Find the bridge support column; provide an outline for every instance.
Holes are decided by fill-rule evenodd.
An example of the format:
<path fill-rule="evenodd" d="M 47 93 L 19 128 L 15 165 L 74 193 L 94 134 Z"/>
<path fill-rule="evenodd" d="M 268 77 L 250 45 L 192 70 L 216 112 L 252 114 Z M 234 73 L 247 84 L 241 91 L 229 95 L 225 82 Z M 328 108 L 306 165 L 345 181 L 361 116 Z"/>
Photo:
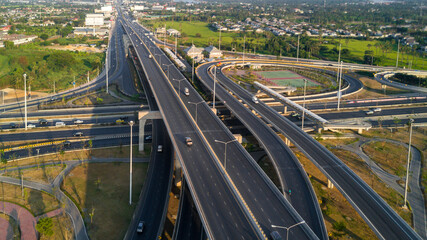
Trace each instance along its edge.
<path fill-rule="evenodd" d="M 174 153 L 173 152 L 174 160 L 174 185 L 178 187 L 181 187 L 182 181 L 182 170 L 180 162 L 178 158 L 177 157 L 175 149 L 173 149 Z"/>
<path fill-rule="evenodd" d="M 287 114 L 287 105 L 284 105 L 284 107 L 283 114 Z"/>
<path fill-rule="evenodd" d="M 291 144 L 290 140 L 287 138 L 285 138 L 285 144 L 288 146 L 292 145 Z"/>
<path fill-rule="evenodd" d="M 159 111 L 140 111 L 139 113 L 138 111 L 139 129 L 139 152 L 144 151 L 144 146 L 145 136 L 144 138 L 145 132 L 145 124 L 148 118 L 149 119 L 162 119 L 162 117 Z"/>
<path fill-rule="evenodd" d="M 364 129 L 360 128 L 358 130 L 358 134 L 362 134 L 363 130 Z"/>
<path fill-rule="evenodd" d="M 333 189 L 334 187 L 333 183 L 328 179 L 327 186 L 329 189 Z"/>

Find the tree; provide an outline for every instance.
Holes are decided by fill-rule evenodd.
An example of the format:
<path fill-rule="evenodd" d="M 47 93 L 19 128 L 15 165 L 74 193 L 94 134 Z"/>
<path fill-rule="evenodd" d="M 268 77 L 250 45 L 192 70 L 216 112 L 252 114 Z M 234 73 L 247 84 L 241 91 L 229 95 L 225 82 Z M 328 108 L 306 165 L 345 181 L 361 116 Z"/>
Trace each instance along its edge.
<path fill-rule="evenodd" d="M 36 226 L 36 230 L 41 234 L 47 236 L 52 236 L 53 234 L 53 229 L 52 231 L 53 223 L 51 218 L 42 218 L 37 222 Z"/>
<path fill-rule="evenodd" d="M 44 33 L 40 35 L 40 38 L 45 41 L 47 40 L 49 36 L 45 33 Z"/>
<path fill-rule="evenodd" d="M 5 49 L 10 49 L 14 48 L 14 42 L 10 41 L 4 41 L 4 45 Z"/>
<path fill-rule="evenodd" d="M 201 36 L 201 34 L 200 33 L 196 33 L 195 36 L 195 37 L 200 38 Z"/>

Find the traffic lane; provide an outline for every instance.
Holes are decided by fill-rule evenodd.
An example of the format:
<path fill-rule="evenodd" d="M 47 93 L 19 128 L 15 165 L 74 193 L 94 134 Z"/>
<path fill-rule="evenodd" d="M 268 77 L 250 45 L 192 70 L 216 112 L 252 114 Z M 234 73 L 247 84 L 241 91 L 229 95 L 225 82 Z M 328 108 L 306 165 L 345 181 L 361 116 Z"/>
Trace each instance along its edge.
<path fill-rule="evenodd" d="M 290 153 L 286 151 L 280 143 L 271 141 L 273 137 L 271 135 L 269 131 L 259 131 L 255 130 L 259 138 L 265 140 L 264 144 L 266 145 L 267 150 L 274 154 L 280 153 L 280 156 L 276 156 L 277 159 L 282 159 L 279 161 L 286 161 L 286 164 L 279 164 L 277 167 L 279 171 L 286 172 L 285 177 L 285 191 L 293 188 L 295 193 L 291 196 L 287 195 L 286 199 L 293 198 L 292 203 L 295 204 L 294 208 L 298 209 L 298 212 L 303 219 L 305 219 L 309 226 L 316 230 L 316 233 L 320 236 L 325 235 L 322 233 L 321 220 L 319 224 L 319 216 L 316 214 L 315 205 L 318 201 L 313 201 L 313 197 L 310 193 L 308 186 L 303 178 L 302 174 L 305 174 L 292 160 Z M 216 89 L 217 96 L 221 101 L 226 102 L 237 116 L 241 116 L 240 120 L 244 122 L 246 126 L 257 126 L 261 129 L 264 124 L 258 118 L 254 118 L 248 115 L 249 110 L 240 108 L 240 103 L 226 92 L 220 85 Z M 254 213 L 257 217 L 258 221 L 264 220 L 270 224 L 266 225 L 266 232 L 270 232 L 276 230 L 285 234 L 283 230 L 271 228 L 271 224 L 282 225 L 292 225 L 298 222 L 294 221 L 289 221 L 293 217 L 284 217 L 283 209 L 268 209 L 266 210 L 262 209 L 261 213 Z M 260 194 L 256 194 L 253 196 L 246 196 L 245 199 L 255 199 L 255 201 L 263 201 L 256 198 L 260 196 Z M 276 222 L 272 222 L 271 216 L 275 216 L 279 211 L 282 218 L 276 219 L 272 219 Z M 271 203 L 264 203 L 263 206 L 270 206 L 275 204 Z M 261 218 L 262 214 L 266 214 L 268 219 Z M 202 79 L 210 79 L 205 73 Z M 263 213 L 265 211 L 271 211 L 269 214 Z M 260 209 L 254 206 L 250 209 Z M 244 178 L 243 182 L 248 182 L 248 180 Z M 240 175 L 238 174 L 231 174 L 231 176 Z M 274 197 L 270 196 L 270 202 Z M 239 158 L 234 156 L 233 160 Z M 242 162 L 236 165 L 241 166 Z M 311 210 L 312 211 L 307 211 L 307 207 Z M 212 87 L 213 82 L 209 84 Z M 302 234 L 302 232 L 298 232 L 297 234 Z M 277 201 L 275 206 L 278 206 Z M 245 168 L 243 172 L 247 171 Z"/>
<path fill-rule="evenodd" d="M 161 120 L 154 120 L 153 124 L 156 134 L 153 135 L 153 143 L 150 165 L 150 172 L 146 179 L 148 179 L 147 186 L 144 190 L 142 203 L 142 207 L 136 215 L 138 220 L 130 230 L 131 233 L 127 239 L 156 239 L 164 224 L 163 220 L 169 196 L 169 189 L 172 178 L 173 162 L 172 155 L 173 149 L 164 125 Z M 139 221 L 143 221 L 145 224 L 145 231 L 141 234 L 136 234 L 136 229 Z M 157 152 L 156 150 L 158 145 L 163 145 L 163 152 Z"/>
<path fill-rule="evenodd" d="M 386 202 L 381 198 L 339 159 L 316 141 L 288 120 L 280 115 L 275 111 L 263 104 L 252 104 L 261 114 L 271 121 L 274 125 L 278 127 L 284 135 L 291 139 L 295 145 L 299 148 L 328 176 L 347 199 L 359 213 L 368 223 L 379 236 L 383 236 L 387 239 L 418 239 L 419 237 L 390 207 Z"/>
<path fill-rule="evenodd" d="M 343 112 L 336 112 L 320 113 L 316 114 L 323 118 L 328 119 L 341 119 L 354 118 L 375 117 L 380 117 L 397 115 L 401 115 L 422 114 L 427 113 L 427 107 L 413 107 L 409 108 L 400 108 L 388 109 L 384 109 L 379 112 L 375 112 L 372 114 L 368 115 L 366 110 L 349 111 Z"/>
<path fill-rule="evenodd" d="M 202 207 L 203 218 L 208 222 L 208 227 L 213 227 L 216 229 L 210 229 L 210 234 L 213 234 L 220 239 L 226 239 L 233 238 L 237 239 L 254 238 L 257 234 L 246 215 L 242 211 L 240 204 L 234 199 L 234 195 L 223 177 L 220 173 L 214 159 L 208 154 L 208 150 L 204 144 L 199 148 L 203 141 L 196 132 L 192 129 L 192 125 L 182 111 L 174 96 L 170 94 L 169 86 L 164 81 L 162 74 L 152 61 L 147 61 L 148 57 L 140 60 L 145 62 L 146 70 L 146 74 L 158 81 L 150 81 L 157 100 L 160 104 L 163 114 L 168 114 L 173 116 L 165 119 L 170 132 L 172 133 L 172 139 L 181 141 L 174 143 L 179 147 L 183 148 L 187 147 L 190 154 L 180 160 L 184 162 L 183 167 L 189 179 L 189 184 L 192 189 L 198 203 Z M 183 143 L 184 135 L 179 131 L 184 131 L 186 135 L 192 137 L 195 144 L 190 149 Z M 140 56 L 148 56 L 148 52 L 142 48 L 136 48 Z M 204 182 L 206 176 L 212 180 L 208 183 Z M 166 119 L 175 119 L 169 123 Z M 177 134 L 171 130 L 179 130 Z M 206 189 L 215 189 L 215 192 Z M 217 192 L 224 193 L 218 196 Z M 219 209 L 212 206 L 221 206 Z M 199 189 L 196 193 L 193 189 Z M 157 96 L 165 96 L 160 98 Z M 190 179 L 195 178 L 196 180 Z"/>
<path fill-rule="evenodd" d="M 44 154 L 53 153 L 57 153 L 64 149 L 64 155 L 73 154 L 69 151 L 87 149 L 90 147 L 89 143 L 87 139 L 83 139 L 80 141 L 71 141 L 69 146 L 66 146 L 62 143 L 51 145 L 36 147 L 25 149 L 16 150 L 4 153 L 4 158 L 8 160 L 12 160 L 32 156 L 36 156 Z M 110 139 L 92 140 L 92 149 L 97 148 L 110 147 L 121 146 L 130 144 L 130 138 L 128 135 L 127 137 L 117 138 Z M 134 137 L 133 140 L 134 145 L 138 144 L 138 138 Z"/>
<path fill-rule="evenodd" d="M 80 126 L 86 124 L 116 124 L 116 121 L 123 119 L 127 121 L 132 121 L 136 122 L 136 117 L 135 119 L 134 114 L 130 115 L 123 115 L 115 117 L 94 117 L 89 119 L 85 117 L 83 118 L 77 118 L 73 120 L 47 120 L 47 125 L 42 125 L 37 121 L 28 121 L 27 124 L 27 128 L 29 124 L 33 124 L 37 127 L 31 129 L 37 129 L 49 126 L 55 126 L 56 121 L 57 122 L 63 122 L 68 126 Z M 11 123 L 7 124 L 2 124 L 0 125 L 0 129 L 12 129 L 21 130 L 21 131 L 25 128 L 25 124 L 21 122 L 12 122 L 14 123 L 16 127 L 12 127 Z M 84 122 L 81 123 L 75 123 L 76 120 L 80 120 Z M 120 122 L 119 125 L 123 125 Z"/>
<path fill-rule="evenodd" d="M 83 137 L 88 136 L 104 135 L 125 134 L 130 133 L 130 126 L 111 126 L 107 127 L 87 128 L 77 126 L 71 130 L 62 130 L 56 131 L 46 128 L 46 131 L 40 132 L 24 132 L 20 133 L 0 134 L 0 142 L 9 142 L 31 140 L 52 139 L 56 138 L 77 139 L 80 137 L 74 137 L 73 134 L 77 132 L 83 132 Z M 133 131 L 138 132 L 140 126 L 134 125 L 133 127 Z"/>

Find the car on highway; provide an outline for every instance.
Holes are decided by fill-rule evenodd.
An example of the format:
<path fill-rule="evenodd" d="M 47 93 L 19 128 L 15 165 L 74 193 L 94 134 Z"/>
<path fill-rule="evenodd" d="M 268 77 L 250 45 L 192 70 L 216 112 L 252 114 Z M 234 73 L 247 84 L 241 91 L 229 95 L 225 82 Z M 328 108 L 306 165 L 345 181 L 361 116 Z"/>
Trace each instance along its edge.
<path fill-rule="evenodd" d="M 282 238 L 280 234 L 276 231 L 272 231 L 270 234 L 271 239 L 274 240 L 282 240 Z"/>
<path fill-rule="evenodd" d="M 10 128 L 18 128 L 18 125 L 14 123 L 10 123 Z"/>
<path fill-rule="evenodd" d="M 370 110 L 368 111 L 366 111 L 365 114 L 368 115 L 373 115 L 374 113 L 374 111 Z"/>
<path fill-rule="evenodd" d="M 34 128 L 37 126 L 34 124 L 27 124 L 27 128 Z"/>
<path fill-rule="evenodd" d="M 186 137 L 185 140 L 187 146 L 192 146 L 193 144 L 193 142 L 191 138 L 190 137 Z"/>
<path fill-rule="evenodd" d="M 158 145 L 157 150 L 157 152 L 163 152 L 163 146 L 162 145 Z"/>
<path fill-rule="evenodd" d="M 60 121 L 61 122 L 57 122 L 56 121 L 55 126 L 65 126 L 66 124 L 64 122 Z"/>
<path fill-rule="evenodd" d="M 189 96 L 189 90 L 186 86 L 184 89 L 184 94 L 187 96 Z"/>
<path fill-rule="evenodd" d="M 39 119 L 39 124 L 42 125 L 48 125 L 48 121 L 45 119 Z"/>
<path fill-rule="evenodd" d="M 152 140 L 152 136 L 150 135 L 148 136 L 146 136 L 145 139 L 147 141 L 151 141 Z"/>
<path fill-rule="evenodd" d="M 70 147 L 71 146 L 71 142 L 69 141 L 65 141 L 64 143 L 63 141 L 63 146 L 66 147 Z"/>
<path fill-rule="evenodd" d="M 380 112 L 383 110 L 380 108 L 375 108 L 371 110 L 374 112 Z"/>
<path fill-rule="evenodd" d="M 83 120 L 77 119 L 75 121 L 74 119 L 74 124 L 82 124 L 83 122 Z"/>
<path fill-rule="evenodd" d="M 55 97 L 51 97 L 50 101 L 51 99 L 51 101 L 55 101 L 59 98 Z"/>
<path fill-rule="evenodd" d="M 151 59 L 152 57 L 152 55 L 150 53 L 148 57 Z"/>
<path fill-rule="evenodd" d="M 116 122 L 116 124 L 124 124 L 124 120 L 122 119 L 117 119 Z"/>
<path fill-rule="evenodd" d="M 255 96 L 253 96 L 252 99 L 253 102 L 257 104 L 259 103 L 259 101 L 257 97 Z"/>
<path fill-rule="evenodd" d="M 144 224 L 145 226 L 144 221 L 141 221 L 138 223 L 137 230 L 136 229 L 137 233 L 142 233 L 144 229 Z"/>
<path fill-rule="evenodd" d="M 83 136 L 83 132 L 75 132 L 73 135 L 73 136 L 78 137 L 79 137 Z"/>

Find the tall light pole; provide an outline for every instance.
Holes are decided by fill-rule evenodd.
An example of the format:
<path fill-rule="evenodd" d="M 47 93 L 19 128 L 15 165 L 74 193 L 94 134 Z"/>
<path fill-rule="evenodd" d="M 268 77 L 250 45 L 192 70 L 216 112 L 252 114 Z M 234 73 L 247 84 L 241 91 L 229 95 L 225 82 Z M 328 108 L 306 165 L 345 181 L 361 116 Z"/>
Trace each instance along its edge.
<path fill-rule="evenodd" d="M 133 204 L 132 203 L 132 144 L 133 130 L 133 126 L 134 122 L 132 121 L 129 122 L 130 128 L 130 177 L 129 200 L 129 205 Z"/>
<path fill-rule="evenodd" d="M 238 140 L 236 139 L 232 139 L 234 140 L 226 141 L 228 142 L 217 140 L 215 140 L 216 143 L 220 143 L 224 144 L 225 149 L 224 152 L 224 169 L 226 170 L 227 154 L 227 146 L 228 144 L 233 142 Z"/>
<path fill-rule="evenodd" d="M 180 97 L 181 90 L 180 89 L 180 85 L 181 81 L 187 80 L 185 79 L 173 79 L 171 80 L 178 81 L 179 85 L 179 89 L 178 94 Z"/>
<path fill-rule="evenodd" d="M 244 40 L 243 53 L 243 66 L 244 68 L 245 60 L 245 39 L 246 39 L 244 34 Z"/>
<path fill-rule="evenodd" d="M 398 41 L 397 53 L 396 64 L 396 70 L 398 67 L 398 62 L 399 54 L 400 42 L 400 38 Z"/>
<path fill-rule="evenodd" d="M 276 225 L 271 225 L 271 227 L 275 228 L 279 228 L 286 229 L 286 240 L 288 240 L 289 230 L 294 227 L 304 223 L 306 222 L 304 221 L 297 223 L 289 227 L 280 226 Z"/>
<path fill-rule="evenodd" d="M 26 79 L 27 75 L 25 73 L 23 74 L 24 80 L 24 92 L 25 96 L 24 97 L 24 106 L 25 122 L 25 130 L 27 130 L 27 94 L 26 83 Z"/>
<path fill-rule="evenodd" d="M 217 68 L 215 64 L 214 77 L 214 84 L 213 99 L 213 109 L 215 109 L 216 95 L 216 76 Z"/>
<path fill-rule="evenodd" d="M 220 29 L 219 34 L 219 43 L 218 48 L 220 52 L 221 48 L 221 32 L 222 28 L 220 25 L 219 29 L 220 27 L 219 31 Z"/>
<path fill-rule="evenodd" d="M 162 66 L 161 59 L 161 54 L 154 54 L 155 56 L 159 56 L 159 62 L 160 66 Z"/>
<path fill-rule="evenodd" d="M 340 67 L 339 68 L 340 64 L 339 66 L 340 62 L 340 58 L 341 50 L 341 44 L 340 42 L 339 53 L 338 60 L 337 75 L 337 83 L 339 81 L 339 77 Z"/>
<path fill-rule="evenodd" d="M 198 106 L 199 104 L 204 102 L 205 101 L 201 101 L 199 102 L 195 103 L 197 102 L 188 102 L 189 104 L 193 104 L 196 106 L 195 117 L 195 121 L 197 125 L 197 114 Z"/>
<path fill-rule="evenodd" d="M 170 77 L 170 73 L 169 75 L 170 70 L 169 72 L 169 67 L 173 65 L 173 63 L 169 64 L 164 64 L 162 65 L 168 67 L 168 80 Z"/>
<path fill-rule="evenodd" d="M 305 110 L 305 103 L 306 93 L 306 89 L 307 79 L 304 79 L 304 90 L 303 105 L 302 121 L 302 125 L 301 129 L 304 130 L 304 126 Z"/>
<path fill-rule="evenodd" d="M 404 199 L 404 203 L 403 208 L 406 209 L 407 209 L 407 204 L 406 206 L 407 198 L 407 194 L 409 179 L 409 173 L 410 163 L 411 147 L 412 129 L 412 124 L 413 126 L 414 119 L 410 119 L 409 122 L 410 131 L 409 140 L 409 144 L 407 160 L 407 168 L 406 175 L 405 188 Z"/>
<path fill-rule="evenodd" d="M 342 60 L 340 64 L 339 79 L 338 94 L 337 110 L 340 110 L 340 104 L 341 94 L 341 90 L 342 74 L 342 70 L 343 62 Z"/>
<path fill-rule="evenodd" d="M 194 56 L 192 59 L 192 82 L 194 85 Z"/>
<path fill-rule="evenodd" d="M 298 35 L 297 46 L 297 63 L 299 60 L 299 49 L 300 35 Z"/>
<path fill-rule="evenodd" d="M 109 92 L 108 85 L 109 80 L 108 77 L 109 76 L 108 71 L 108 48 L 107 46 L 106 57 L 106 62 L 105 60 L 106 64 L 106 93 L 107 93 Z"/>

